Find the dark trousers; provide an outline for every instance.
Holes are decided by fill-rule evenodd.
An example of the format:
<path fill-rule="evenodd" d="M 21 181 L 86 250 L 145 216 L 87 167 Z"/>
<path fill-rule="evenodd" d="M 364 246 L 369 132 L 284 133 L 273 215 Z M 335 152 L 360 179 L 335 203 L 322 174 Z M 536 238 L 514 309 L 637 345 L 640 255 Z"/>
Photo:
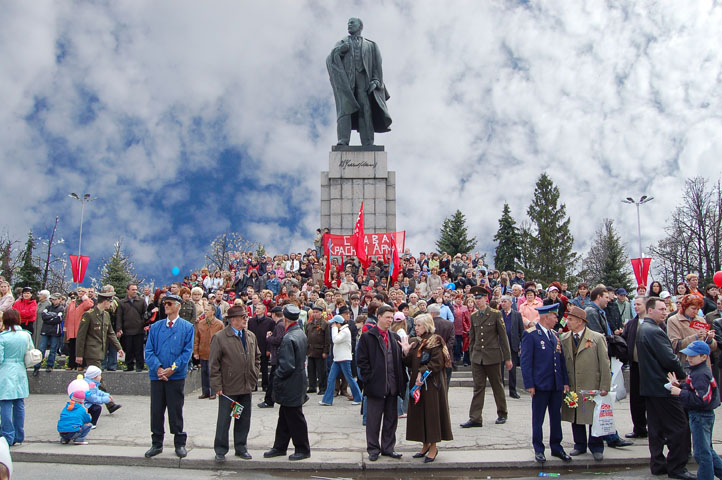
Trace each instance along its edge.
<path fill-rule="evenodd" d="M 302 406 L 292 407 L 280 406 L 278 420 L 273 448 L 283 452 L 287 451 L 290 439 L 292 438 L 296 453 L 310 454 L 310 445 L 306 420 L 302 410 Z"/>
<path fill-rule="evenodd" d="M 260 357 L 260 363 L 261 377 L 262 379 L 261 383 L 262 389 L 266 390 L 268 388 L 269 380 L 269 374 L 268 370 L 269 364 L 269 356 L 264 353 L 262 353 Z"/>
<path fill-rule="evenodd" d="M 243 411 L 239 419 L 233 419 L 231 416 L 231 408 L 232 402 L 223 396 L 218 396 L 218 412 L 214 445 L 214 450 L 216 454 L 225 455 L 229 450 L 229 428 L 232 419 L 233 421 L 234 445 L 234 451 L 237 453 L 242 452 L 247 450 L 246 444 L 251 421 L 251 394 L 244 394 L 240 395 L 226 395 L 243 406 Z"/>
<path fill-rule="evenodd" d="M 397 403 L 397 395 L 389 395 L 383 398 L 371 397 L 366 397 L 367 407 L 366 434 L 368 453 L 390 453 L 394 451 L 396 439 L 396 432 L 398 420 Z M 379 433 L 381 433 L 381 441 L 379 445 Z"/>
<path fill-rule="evenodd" d="M 513 368 L 508 371 L 508 380 L 509 394 L 516 393 L 517 378 L 516 375 L 516 369 L 519 365 L 519 356 L 518 352 L 511 351 L 511 360 L 513 364 Z M 501 363 L 500 368 L 502 383 L 504 380 L 504 375 L 507 370 L 505 363 Z"/>
<path fill-rule="evenodd" d="M 123 348 L 126 355 L 126 369 L 131 370 L 135 368 L 139 370 L 142 370 L 144 366 L 144 334 L 142 333 L 135 335 L 129 335 L 123 334 L 121 338 L 123 342 Z"/>
<path fill-rule="evenodd" d="M 109 393 L 106 386 L 104 384 L 102 380 L 98 385 L 98 389 L 101 390 L 106 393 Z M 106 408 L 110 411 L 110 408 L 116 404 L 112 401 L 111 401 L 105 404 Z"/>
<path fill-rule="evenodd" d="M 308 357 L 308 374 L 309 388 L 314 390 L 318 387 L 321 392 L 325 391 L 327 382 L 326 371 L 326 360 L 320 357 L 316 358 Z"/>
<path fill-rule="evenodd" d="M 68 340 L 68 354 L 66 368 L 70 368 L 73 369 L 79 366 L 76 362 L 76 340 L 77 339 L 73 338 Z"/>
<path fill-rule="evenodd" d="M 686 415 L 678 398 L 672 397 L 644 397 L 647 411 L 648 437 L 650 456 L 650 469 L 652 474 L 677 473 L 686 471 L 686 466 L 691 446 L 690 433 Z M 669 450 L 666 459 L 663 454 L 665 443 Z"/>
<path fill-rule="evenodd" d="M 210 377 L 209 360 L 202 360 L 201 358 L 200 362 L 201 376 L 202 390 L 202 394 L 211 396 L 210 395 L 216 393 L 211 391 L 210 382 Z"/>
<path fill-rule="evenodd" d="M 454 351 L 453 353 L 455 362 L 459 362 L 462 358 L 463 354 L 462 350 L 463 344 L 463 335 L 455 335 Z"/>
<path fill-rule="evenodd" d="M 164 381 L 158 380 L 151 380 L 150 397 L 151 422 L 152 442 L 153 446 L 162 448 L 164 436 L 165 415 L 166 409 L 168 412 L 168 421 L 171 433 L 174 434 L 174 444 L 176 447 L 181 446 L 185 446 L 187 435 L 183 430 L 183 421 L 184 387 L 185 379 Z"/>
<path fill-rule="evenodd" d="M 500 368 L 504 367 L 504 363 L 498 364 L 493 364 L 487 365 L 472 363 L 472 373 L 474 386 L 472 399 L 469 412 L 469 419 L 475 422 L 482 423 L 482 411 L 484 406 L 486 382 L 487 377 L 492 388 L 497 409 L 497 416 L 501 418 L 507 418 L 508 416 L 506 397 L 504 393 Z"/>
<path fill-rule="evenodd" d="M 88 413 L 90 414 L 91 418 L 91 422 L 93 425 L 97 425 L 97 423 L 102 411 L 102 409 L 100 405 L 92 404 L 88 409 Z"/>
<path fill-rule="evenodd" d="M 604 442 L 602 437 L 591 436 L 591 425 L 573 423 L 571 424 L 574 442 L 574 449 L 584 453 L 588 448 L 591 453 L 602 453 L 604 450 Z"/>
<path fill-rule="evenodd" d="M 561 420 L 561 405 L 563 396 L 563 392 L 559 391 L 542 391 L 536 390 L 532 400 L 532 440 L 535 453 L 544 453 L 544 448 L 542 428 L 547 409 L 549 412 L 550 434 L 550 449 L 552 453 L 557 453 L 563 451 L 561 444 L 562 437 Z"/>
<path fill-rule="evenodd" d="M 645 400 L 640 393 L 640 382 L 639 363 L 631 361 L 630 366 L 630 383 L 629 381 L 630 407 L 631 416 L 633 423 L 633 429 L 634 433 L 642 435 L 647 434 L 647 424 Z"/>
<path fill-rule="evenodd" d="M 267 405 L 272 406 L 274 405 L 273 396 L 273 379 L 278 365 L 271 365 L 270 378 L 266 391 L 264 401 Z"/>

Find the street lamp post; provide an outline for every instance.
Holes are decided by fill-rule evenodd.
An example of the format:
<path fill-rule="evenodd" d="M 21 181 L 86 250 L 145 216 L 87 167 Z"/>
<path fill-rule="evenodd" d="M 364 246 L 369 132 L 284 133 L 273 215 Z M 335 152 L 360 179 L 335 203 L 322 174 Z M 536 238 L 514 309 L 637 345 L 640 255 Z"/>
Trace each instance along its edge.
<path fill-rule="evenodd" d="M 82 234 L 84 214 L 84 210 L 85 204 L 93 201 L 98 199 L 96 197 L 92 199 L 90 193 L 85 193 L 81 198 L 78 194 L 74 193 L 69 194 L 68 196 L 81 202 L 81 214 L 79 234 L 78 259 L 80 263 L 82 240 Z M 79 283 L 80 282 L 76 282 L 76 289 Z"/>
<path fill-rule="evenodd" d="M 641 236 L 640 206 L 651 201 L 655 198 L 644 195 L 637 202 L 633 198 L 629 197 L 622 201 L 623 203 L 632 204 L 636 205 L 637 215 L 638 232 L 639 252 L 640 254 L 639 259 L 643 258 L 643 254 Z"/>

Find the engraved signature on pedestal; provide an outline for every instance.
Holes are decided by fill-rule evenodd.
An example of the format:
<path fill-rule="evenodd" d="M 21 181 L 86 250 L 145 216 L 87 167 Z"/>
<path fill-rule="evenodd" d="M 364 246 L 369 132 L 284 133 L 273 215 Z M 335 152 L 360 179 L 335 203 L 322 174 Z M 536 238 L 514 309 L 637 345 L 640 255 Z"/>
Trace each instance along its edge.
<path fill-rule="evenodd" d="M 373 162 L 363 161 L 357 161 L 355 162 L 350 159 L 341 159 L 339 163 L 339 167 L 343 169 L 348 167 L 352 168 L 367 167 L 376 168 L 377 164 L 375 160 Z"/>

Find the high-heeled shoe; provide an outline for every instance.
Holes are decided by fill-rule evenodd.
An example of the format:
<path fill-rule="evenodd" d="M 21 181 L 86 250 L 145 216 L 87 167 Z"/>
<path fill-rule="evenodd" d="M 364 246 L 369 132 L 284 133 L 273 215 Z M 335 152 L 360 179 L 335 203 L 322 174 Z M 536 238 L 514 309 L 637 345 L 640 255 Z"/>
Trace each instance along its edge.
<path fill-rule="evenodd" d="M 434 457 L 425 456 L 424 461 L 424 463 L 430 463 L 434 462 L 439 452 L 437 448 L 437 451 Z"/>
<path fill-rule="evenodd" d="M 425 457 L 428 452 L 430 448 L 429 446 L 427 449 L 421 452 L 415 453 L 413 456 L 413 458 L 420 458 Z"/>

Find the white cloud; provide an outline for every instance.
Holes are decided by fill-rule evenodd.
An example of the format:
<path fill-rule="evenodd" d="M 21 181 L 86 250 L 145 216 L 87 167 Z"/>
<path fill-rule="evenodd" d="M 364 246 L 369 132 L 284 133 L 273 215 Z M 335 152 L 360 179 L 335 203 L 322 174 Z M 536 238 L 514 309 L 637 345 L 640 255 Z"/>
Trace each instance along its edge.
<path fill-rule="evenodd" d="M 655 202 L 643 208 L 643 244 L 660 239 L 665 219 L 677 202 L 685 177 L 699 175 L 719 177 L 718 159 L 722 153 L 720 108 L 722 7 L 714 3 L 651 4 L 629 1 L 613 5 L 590 1 L 566 3 L 538 2 L 528 5 L 481 2 L 442 4 L 433 2 L 359 3 L 323 7 L 314 2 L 125 2 L 110 4 L 37 2 L 9 4 L 0 20 L 0 103 L 0 189 L 8 201 L 2 222 L 16 237 L 60 214 L 62 234 L 71 246 L 77 221 L 76 205 L 64 197 L 70 191 L 90 191 L 102 198 L 89 209 L 87 243 L 93 257 L 107 256 L 116 238 L 122 236 L 139 269 L 165 272 L 165 263 L 191 266 L 202 259 L 202 240 L 236 226 L 273 248 L 298 250 L 310 245 L 319 216 L 319 171 L 327 168 L 328 149 L 335 141 L 335 113 L 324 60 L 333 44 L 344 35 L 347 16 L 361 16 L 366 34 L 381 46 L 394 131 L 376 137 L 388 149 L 389 168 L 397 171 L 398 228 L 407 230 L 409 248 L 432 250 L 442 219 L 461 207 L 482 250 L 490 250 L 504 200 L 509 202 L 516 220 L 523 220 L 538 175 L 546 170 L 561 190 L 578 248 L 584 249 L 603 218 L 611 216 L 628 245 L 636 245 L 636 212 L 618 201 L 627 196 L 655 195 Z M 221 151 L 244 152 L 239 164 L 221 164 Z M 239 181 L 249 188 L 240 202 L 234 197 Z M 97 97 L 89 114 L 87 96 Z"/>

